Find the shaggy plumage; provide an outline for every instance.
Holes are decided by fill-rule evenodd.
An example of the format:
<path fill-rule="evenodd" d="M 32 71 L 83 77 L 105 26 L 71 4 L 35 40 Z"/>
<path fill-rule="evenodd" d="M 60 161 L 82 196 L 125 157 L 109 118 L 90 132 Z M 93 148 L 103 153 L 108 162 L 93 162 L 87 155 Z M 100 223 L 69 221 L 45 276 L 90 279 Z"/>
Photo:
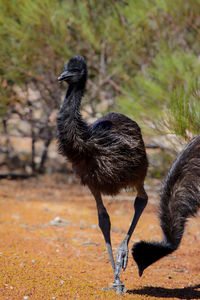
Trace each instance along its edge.
<path fill-rule="evenodd" d="M 84 94 L 87 77 L 87 67 L 84 58 L 80 56 L 75 56 L 70 59 L 67 65 L 65 65 L 63 73 L 59 76 L 58 80 L 68 82 L 69 86 L 63 103 L 58 114 L 57 119 L 58 137 L 59 153 L 66 157 L 72 164 L 73 170 L 80 178 L 82 183 L 88 186 L 92 193 L 96 201 L 100 227 L 104 236 L 115 277 L 114 283 L 112 288 L 117 289 L 119 293 L 123 293 L 123 285 L 119 278 L 121 269 L 125 269 L 128 261 L 128 243 L 133 231 L 142 212 L 147 203 L 147 195 L 144 189 L 144 180 L 146 175 L 148 164 L 145 148 L 140 129 L 137 123 L 124 115 L 117 113 L 109 113 L 102 117 L 92 124 L 87 124 L 83 119 L 80 113 L 81 100 Z M 101 194 L 114 195 L 118 193 L 123 188 L 136 186 L 137 192 L 137 196 L 135 202 L 135 214 L 129 230 L 125 239 L 118 248 L 116 266 L 115 265 L 111 246 L 110 231 L 111 226 L 110 219 L 102 200 Z"/>
<path fill-rule="evenodd" d="M 140 277 L 145 269 L 154 262 L 177 249 L 180 244 L 183 234 L 186 221 L 188 217 L 195 215 L 200 206 L 200 135 L 199 135 L 191 141 L 173 163 L 167 175 L 164 180 L 161 193 L 160 208 L 160 223 L 163 234 L 163 242 L 146 242 L 142 241 L 133 245 L 132 253 L 135 260 L 138 265 Z"/>
<path fill-rule="evenodd" d="M 102 194 L 117 194 L 123 187 L 132 186 L 137 182 L 142 182 L 145 177 L 148 165 L 145 148 L 140 129 L 136 122 L 121 114 L 117 113 L 110 113 L 97 120 L 94 124 L 89 125 L 83 120 L 79 110 L 82 97 L 84 93 L 87 76 L 87 68 L 84 60 L 80 57 L 74 57 L 66 67 L 74 69 L 77 63 L 79 70 L 83 70 L 83 78 L 79 81 L 75 83 L 69 81 L 69 87 L 63 104 L 57 118 L 58 133 L 59 153 L 67 157 L 72 163 L 73 168 L 75 172 L 81 179 L 82 183 L 100 191 Z"/>

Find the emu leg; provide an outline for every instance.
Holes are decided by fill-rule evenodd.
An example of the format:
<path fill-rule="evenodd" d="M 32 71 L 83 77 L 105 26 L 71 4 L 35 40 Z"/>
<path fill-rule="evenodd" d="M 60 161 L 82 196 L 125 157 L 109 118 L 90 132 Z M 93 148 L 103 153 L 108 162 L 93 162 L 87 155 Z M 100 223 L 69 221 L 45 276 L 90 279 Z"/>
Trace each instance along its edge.
<path fill-rule="evenodd" d="M 99 224 L 99 226 L 103 234 L 106 244 L 107 250 L 112 267 L 113 269 L 113 273 L 115 270 L 115 263 L 114 261 L 112 248 L 110 235 L 110 231 L 111 225 L 109 216 L 106 210 L 106 208 L 104 211 L 98 212 Z"/>
<path fill-rule="evenodd" d="M 101 194 L 98 192 L 94 191 L 90 189 L 96 201 L 97 207 L 98 212 L 99 226 L 103 234 L 105 240 L 110 261 L 113 269 L 114 277 L 115 277 L 115 265 L 112 248 L 111 241 L 110 232 L 111 228 L 111 224 L 109 216 L 103 204 Z M 123 283 L 122 282 L 119 278 L 119 277 L 114 279 L 114 281 L 111 287 L 107 287 L 102 289 L 104 290 L 108 290 L 112 289 L 117 291 L 115 292 L 118 294 L 123 294 L 126 290 Z"/>
<path fill-rule="evenodd" d="M 144 189 L 142 184 L 142 186 L 141 186 L 137 188 L 138 192 L 137 196 L 134 203 L 134 208 L 135 212 L 130 227 L 126 236 L 118 248 L 117 253 L 116 262 L 115 277 L 115 281 L 117 281 L 118 280 L 122 269 L 125 270 L 127 266 L 128 260 L 128 244 L 134 230 L 143 211 L 148 201 L 148 197 Z"/>
<path fill-rule="evenodd" d="M 111 225 L 109 216 L 105 208 L 105 206 L 102 210 L 98 211 L 99 222 L 99 226 L 102 232 L 103 233 L 107 248 L 108 253 L 113 270 L 114 274 L 114 278 L 115 276 L 115 265 L 111 243 L 110 233 Z M 102 289 L 104 290 L 108 290 L 112 289 L 117 291 L 115 292 L 118 294 L 123 294 L 126 290 L 123 283 L 122 282 L 118 276 L 117 278 L 115 278 L 113 283 L 111 287 L 107 287 Z"/>
<path fill-rule="evenodd" d="M 96 201 L 96 202 L 98 213 L 99 226 L 103 234 L 105 240 L 110 261 L 112 266 L 113 272 L 115 272 L 115 265 L 112 248 L 111 241 L 110 232 L 111 228 L 111 224 L 109 216 L 103 204 L 101 195 L 99 192 L 93 191 L 91 188 L 91 191 Z"/>

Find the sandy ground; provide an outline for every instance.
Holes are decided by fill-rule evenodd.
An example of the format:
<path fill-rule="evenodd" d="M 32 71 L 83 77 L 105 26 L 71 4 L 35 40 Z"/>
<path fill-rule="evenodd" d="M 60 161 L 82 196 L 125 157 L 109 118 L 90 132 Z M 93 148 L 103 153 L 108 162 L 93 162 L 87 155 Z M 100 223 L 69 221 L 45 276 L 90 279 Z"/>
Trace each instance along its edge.
<path fill-rule="evenodd" d="M 144 275 L 140 278 L 135 264 L 130 253 L 128 267 L 121 277 L 128 291 L 124 296 L 117 296 L 114 291 L 103 292 L 102 288 L 110 285 L 113 280 L 112 270 L 107 255 L 102 235 L 97 225 L 97 216 L 95 202 L 86 188 L 76 184 L 67 184 L 56 178 L 45 177 L 20 181 L 14 181 L 4 180 L 0 181 L 0 299 L 15 300 L 20 300 L 82 299 L 200 299 L 200 269 L 199 265 L 200 237 L 200 217 L 194 218 L 188 222 L 180 248 L 176 252 L 154 264 L 145 271 Z M 133 213 L 133 204 L 134 194 L 124 192 L 114 199 L 106 197 L 104 202 L 110 215 L 112 224 L 112 237 L 113 247 L 115 251 L 125 235 L 131 221 Z M 150 200 L 140 220 L 131 240 L 130 245 L 141 239 L 156 240 L 162 239 L 156 212 L 159 198 L 157 191 L 160 183 L 151 181 L 148 191 Z M 62 222 L 54 222 L 60 218 Z"/>

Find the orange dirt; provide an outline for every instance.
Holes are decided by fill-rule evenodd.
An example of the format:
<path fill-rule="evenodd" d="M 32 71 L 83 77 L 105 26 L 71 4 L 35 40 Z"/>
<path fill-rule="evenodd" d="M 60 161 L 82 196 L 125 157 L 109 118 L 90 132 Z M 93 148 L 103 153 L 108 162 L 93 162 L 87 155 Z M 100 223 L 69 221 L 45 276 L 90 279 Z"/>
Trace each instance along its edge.
<path fill-rule="evenodd" d="M 38 179 L 32 179 L 25 181 L 12 181 L 4 180 L 0 181 L 0 299 L 14 300 L 23 299 L 33 300 L 70 299 L 200 299 L 200 269 L 199 265 L 200 233 L 200 222 L 199 218 L 192 219 L 188 222 L 180 248 L 171 255 L 161 260 L 145 270 L 144 275 L 140 278 L 130 252 L 128 268 L 122 274 L 122 279 L 129 292 L 123 296 L 117 296 L 114 291 L 103 291 L 102 287 L 109 286 L 113 280 L 112 270 L 106 252 L 103 238 L 98 226 L 95 202 L 86 188 L 76 184 L 59 183 L 59 179 L 46 177 Z M 104 202 L 110 215 L 112 224 L 112 237 L 114 252 L 122 240 L 129 226 L 133 213 L 133 204 L 131 200 L 132 193 L 121 193 L 116 199 L 106 197 Z M 152 239 L 157 240 L 161 239 L 161 234 L 156 213 L 158 198 L 158 194 L 151 188 L 148 192 L 150 200 L 148 205 L 144 212 L 134 233 L 130 244 L 141 239 Z M 56 226 L 51 223 L 57 216 L 65 220 Z"/>

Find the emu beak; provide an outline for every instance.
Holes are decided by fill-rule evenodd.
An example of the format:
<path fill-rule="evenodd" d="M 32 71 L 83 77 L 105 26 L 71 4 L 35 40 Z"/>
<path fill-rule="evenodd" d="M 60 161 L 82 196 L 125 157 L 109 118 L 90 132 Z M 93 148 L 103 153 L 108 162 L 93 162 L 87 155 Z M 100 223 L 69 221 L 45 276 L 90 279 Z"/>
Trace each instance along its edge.
<path fill-rule="evenodd" d="M 69 71 L 65 71 L 62 73 L 61 74 L 58 78 L 58 81 L 61 82 L 65 80 L 66 79 L 71 76 L 71 73 Z"/>
<path fill-rule="evenodd" d="M 143 274 L 144 268 L 140 266 L 138 266 L 139 272 L 139 273 L 140 278 Z"/>

